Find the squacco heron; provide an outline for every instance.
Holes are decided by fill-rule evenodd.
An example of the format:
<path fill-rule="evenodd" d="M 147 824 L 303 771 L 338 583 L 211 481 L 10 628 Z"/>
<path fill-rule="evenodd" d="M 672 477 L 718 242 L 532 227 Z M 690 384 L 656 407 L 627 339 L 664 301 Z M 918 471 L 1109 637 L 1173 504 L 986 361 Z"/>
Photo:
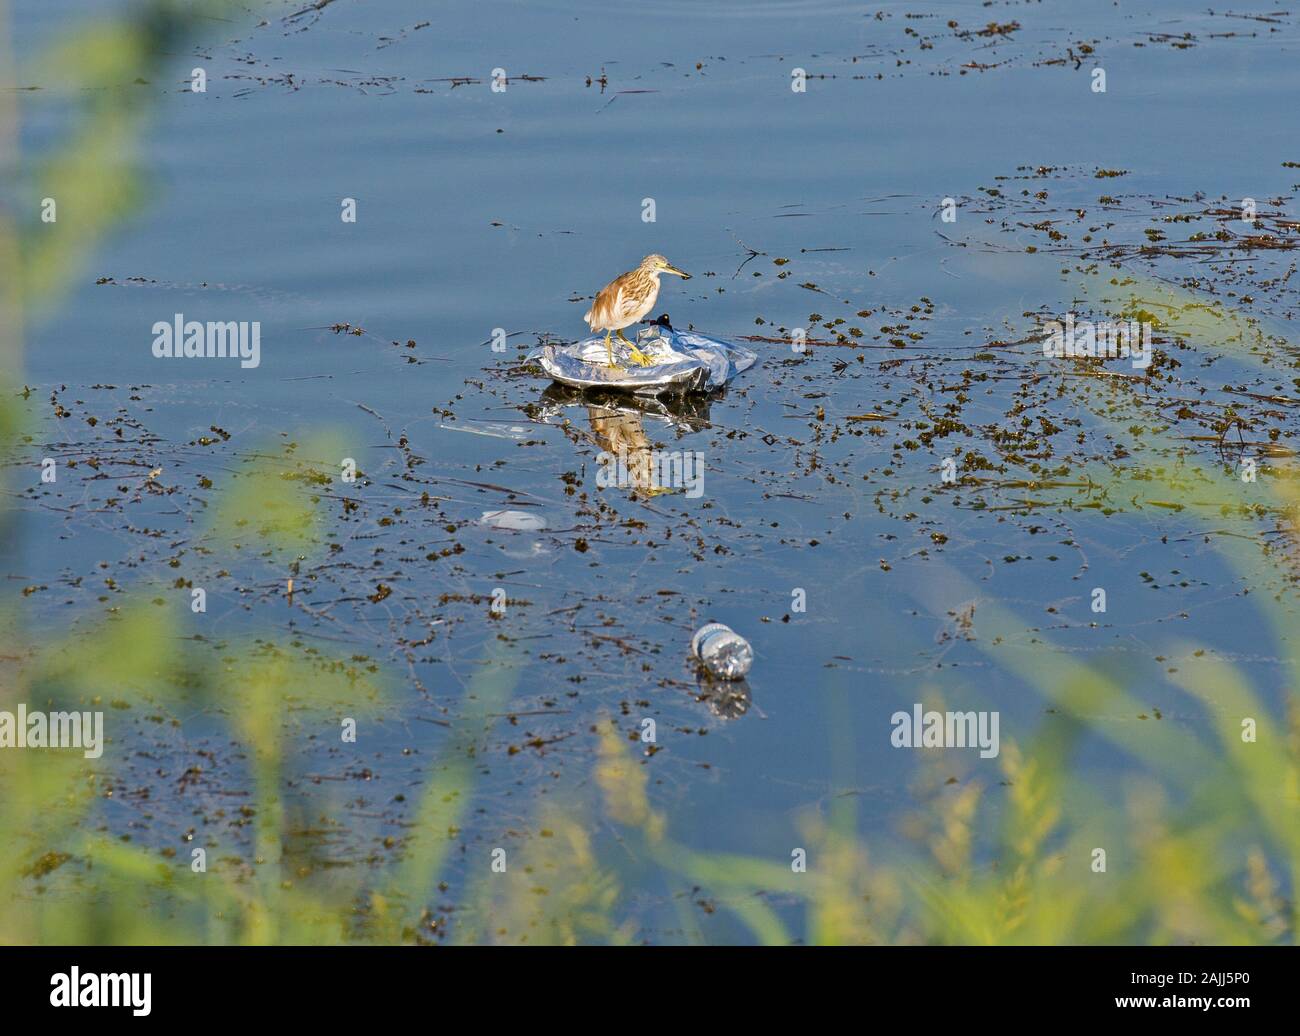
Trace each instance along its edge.
<path fill-rule="evenodd" d="M 605 342 L 609 358 L 609 367 L 615 367 L 610 334 L 617 331 L 618 337 L 630 347 L 632 360 L 642 366 L 651 366 L 654 362 L 623 334 L 623 329 L 640 321 L 654 307 L 660 288 L 659 276 L 663 273 L 670 273 L 689 280 L 691 275 L 671 265 L 662 255 L 652 254 L 645 257 L 636 269 L 624 273 L 605 286 L 597 295 L 591 308 L 583 317 L 593 331 L 606 330 Z"/>

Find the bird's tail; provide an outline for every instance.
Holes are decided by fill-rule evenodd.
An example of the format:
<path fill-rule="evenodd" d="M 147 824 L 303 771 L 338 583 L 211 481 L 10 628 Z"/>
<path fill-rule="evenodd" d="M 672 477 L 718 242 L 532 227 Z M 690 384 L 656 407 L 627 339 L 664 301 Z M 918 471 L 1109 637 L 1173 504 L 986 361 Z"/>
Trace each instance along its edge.
<path fill-rule="evenodd" d="M 583 317 L 584 322 L 587 322 L 589 326 L 591 325 L 592 315 L 592 311 L 588 310 Z"/>

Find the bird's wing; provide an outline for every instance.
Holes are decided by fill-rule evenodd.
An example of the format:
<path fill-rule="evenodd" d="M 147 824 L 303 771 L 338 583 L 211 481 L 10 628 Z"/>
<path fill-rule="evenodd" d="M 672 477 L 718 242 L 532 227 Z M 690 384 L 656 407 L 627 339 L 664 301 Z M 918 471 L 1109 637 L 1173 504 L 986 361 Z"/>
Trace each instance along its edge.
<path fill-rule="evenodd" d="M 624 285 L 620 284 L 612 306 L 613 312 L 616 317 L 621 320 L 627 317 L 632 307 Z"/>
<path fill-rule="evenodd" d="M 636 271 L 630 271 L 617 278 L 599 292 L 586 318 L 589 325 L 595 328 L 603 328 L 623 325 L 636 316 L 643 300 L 634 289 L 633 275 Z"/>
<path fill-rule="evenodd" d="M 616 303 L 618 282 L 616 281 L 603 288 L 597 295 L 585 319 L 592 328 L 602 328 L 608 326 L 617 311 L 614 307 Z"/>
<path fill-rule="evenodd" d="M 629 292 L 625 290 L 628 285 L 620 284 L 618 293 L 615 303 L 615 310 L 620 320 L 628 320 L 637 314 L 643 301 L 635 292 Z"/>

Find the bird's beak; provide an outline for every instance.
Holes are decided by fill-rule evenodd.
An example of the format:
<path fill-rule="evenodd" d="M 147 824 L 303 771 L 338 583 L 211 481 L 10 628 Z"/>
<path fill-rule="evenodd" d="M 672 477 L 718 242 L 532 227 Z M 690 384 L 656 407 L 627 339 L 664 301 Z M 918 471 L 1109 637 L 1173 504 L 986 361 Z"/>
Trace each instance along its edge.
<path fill-rule="evenodd" d="M 662 271 L 679 276 L 685 280 L 691 279 L 691 275 L 671 265 L 665 265 Z"/>

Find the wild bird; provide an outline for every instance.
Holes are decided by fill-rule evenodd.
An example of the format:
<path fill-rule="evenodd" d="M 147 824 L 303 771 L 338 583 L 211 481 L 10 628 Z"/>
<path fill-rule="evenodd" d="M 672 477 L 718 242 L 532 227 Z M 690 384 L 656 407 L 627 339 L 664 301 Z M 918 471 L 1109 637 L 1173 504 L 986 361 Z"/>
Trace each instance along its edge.
<path fill-rule="evenodd" d="M 673 266 L 662 255 L 652 254 L 645 257 L 635 269 L 622 274 L 604 287 L 597 295 L 591 308 L 583 317 L 593 331 L 606 330 L 605 342 L 609 358 L 608 367 L 616 368 L 612 350 L 611 333 L 617 332 L 619 338 L 630 347 L 632 360 L 642 366 L 650 366 L 655 362 L 623 334 L 623 329 L 640 321 L 654 307 L 660 288 L 660 274 L 669 273 L 687 280 L 691 275 Z"/>

